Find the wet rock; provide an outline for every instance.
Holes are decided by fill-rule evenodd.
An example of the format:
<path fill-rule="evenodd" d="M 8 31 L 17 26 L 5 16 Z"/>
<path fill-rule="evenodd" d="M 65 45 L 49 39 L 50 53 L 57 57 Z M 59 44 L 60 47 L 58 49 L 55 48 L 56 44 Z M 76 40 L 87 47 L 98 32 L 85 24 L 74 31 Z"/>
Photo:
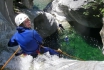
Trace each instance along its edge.
<path fill-rule="evenodd" d="M 102 20 L 103 20 L 103 25 L 101 31 L 100 30 L 100 35 L 102 39 L 103 46 L 102 51 L 104 55 L 104 16 Z"/>
<path fill-rule="evenodd" d="M 92 11 L 94 10 L 88 9 L 86 9 L 88 10 L 92 13 L 89 14 L 89 16 L 84 15 L 83 12 L 85 12 L 87 10 L 85 9 L 81 6 L 88 4 L 87 3 L 91 1 L 93 2 L 93 0 L 76 0 L 78 1 L 74 0 L 54 0 L 50 6 L 51 7 L 46 7 L 45 11 L 49 12 L 55 15 L 57 19 L 61 21 L 67 19 L 69 21 L 73 21 L 77 22 L 76 25 L 78 23 L 83 25 L 86 26 L 94 28 L 100 28 L 102 26 L 101 17 L 96 18 L 98 17 L 92 17 L 93 13 L 96 13 Z"/>
<path fill-rule="evenodd" d="M 45 12 L 41 14 L 34 19 L 34 27 L 39 33 L 43 38 L 45 38 L 49 36 L 54 33 L 57 29 L 57 22 L 56 22 L 54 17 L 49 13 L 48 13 Z"/>

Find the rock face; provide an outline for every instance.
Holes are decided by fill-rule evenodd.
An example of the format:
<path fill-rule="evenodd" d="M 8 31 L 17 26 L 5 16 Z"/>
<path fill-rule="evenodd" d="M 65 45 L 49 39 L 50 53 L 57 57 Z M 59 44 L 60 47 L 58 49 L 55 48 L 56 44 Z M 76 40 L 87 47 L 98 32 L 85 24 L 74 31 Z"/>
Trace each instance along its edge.
<path fill-rule="evenodd" d="M 13 0 L 0 0 L 0 6 L 1 4 L 0 11 L 0 12 L 8 22 L 11 22 L 9 23 L 11 26 L 16 24 L 14 24 L 14 17 L 13 4 Z"/>
<path fill-rule="evenodd" d="M 102 20 L 103 20 L 103 26 L 100 32 L 101 37 L 103 45 L 102 51 L 104 55 L 104 16 Z"/>
<path fill-rule="evenodd" d="M 14 32 L 15 25 L 14 22 L 14 17 L 13 4 L 13 0 L 0 0 L 0 6 L 1 4 L 0 9 L 0 52 L 4 51 L 3 50 L 3 49 L 7 50 L 7 43 L 9 39 L 12 35 Z"/>
<path fill-rule="evenodd" d="M 47 12 L 43 13 L 38 16 L 34 19 L 34 27 L 44 39 L 45 38 L 48 36 L 49 36 L 57 30 L 57 22 L 56 22 L 54 17 L 49 13 L 45 13 Z"/>
<path fill-rule="evenodd" d="M 66 19 L 69 21 L 74 21 L 81 24 L 86 26 L 89 27 L 98 28 L 102 26 L 101 21 L 101 19 L 97 20 L 95 20 L 99 18 L 89 17 L 91 16 L 86 16 L 82 13 L 86 11 L 86 10 L 82 8 L 82 6 L 87 4 L 89 2 L 94 0 L 54 0 L 52 3 L 51 7 L 48 8 L 47 11 L 50 12 L 55 15 L 58 20 L 62 19 L 61 20 L 61 22 L 63 18 L 63 20 Z M 62 18 L 60 17 L 65 16 Z M 94 13 L 93 11 L 92 13 Z"/>

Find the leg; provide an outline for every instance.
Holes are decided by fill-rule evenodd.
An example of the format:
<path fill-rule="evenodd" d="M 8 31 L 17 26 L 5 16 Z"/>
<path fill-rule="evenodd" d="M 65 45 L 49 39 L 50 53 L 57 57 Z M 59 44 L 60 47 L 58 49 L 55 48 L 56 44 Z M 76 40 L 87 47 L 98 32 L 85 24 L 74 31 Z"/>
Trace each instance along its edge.
<path fill-rule="evenodd" d="M 51 56 L 52 55 L 58 55 L 60 54 L 56 51 L 50 48 L 46 47 L 43 47 L 39 50 L 43 52 L 43 50 L 45 54 L 45 52 L 49 52 Z"/>

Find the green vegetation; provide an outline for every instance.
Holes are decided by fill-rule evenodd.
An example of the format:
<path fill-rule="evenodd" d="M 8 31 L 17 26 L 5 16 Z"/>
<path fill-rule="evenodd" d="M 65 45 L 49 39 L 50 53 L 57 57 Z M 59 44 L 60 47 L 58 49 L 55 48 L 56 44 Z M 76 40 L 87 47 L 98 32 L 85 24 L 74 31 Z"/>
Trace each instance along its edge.
<path fill-rule="evenodd" d="M 87 15 L 91 15 L 91 13 L 93 17 L 100 17 L 104 16 L 104 7 L 103 9 L 104 4 L 102 0 L 96 0 L 93 2 L 94 1 L 87 3 L 89 4 L 84 5 L 83 8 L 87 10 L 84 12 L 82 13 L 87 16 Z"/>
<path fill-rule="evenodd" d="M 101 50 L 97 47 L 93 45 L 88 44 L 85 40 L 86 39 L 84 39 L 79 35 L 77 35 L 79 34 L 75 32 L 73 28 L 72 28 L 70 32 L 64 32 L 60 34 L 60 41 L 61 49 L 68 54 L 77 58 L 79 58 L 83 60 L 87 60 L 85 61 L 90 60 L 97 60 L 101 61 L 104 60 L 104 55 L 103 55 Z M 66 34 L 67 33 L 68 38 L 69 36 L 69 42 L 67 45 L 66 42 L 64 40 L 64 38 Z"/>

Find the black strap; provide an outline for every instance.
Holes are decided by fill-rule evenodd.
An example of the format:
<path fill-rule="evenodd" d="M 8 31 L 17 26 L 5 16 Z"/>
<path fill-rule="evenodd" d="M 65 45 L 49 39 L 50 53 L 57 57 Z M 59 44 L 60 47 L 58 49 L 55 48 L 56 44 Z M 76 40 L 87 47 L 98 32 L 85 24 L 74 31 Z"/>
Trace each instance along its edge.
<path fill-rule="evenodd" d="M 38 44 L 39 45 L 40 45 L 39 42 L 39 40 L 38 42 L 34 36 L 34 29 L 33 31 L 33 37 L 36 41 Z"/>

